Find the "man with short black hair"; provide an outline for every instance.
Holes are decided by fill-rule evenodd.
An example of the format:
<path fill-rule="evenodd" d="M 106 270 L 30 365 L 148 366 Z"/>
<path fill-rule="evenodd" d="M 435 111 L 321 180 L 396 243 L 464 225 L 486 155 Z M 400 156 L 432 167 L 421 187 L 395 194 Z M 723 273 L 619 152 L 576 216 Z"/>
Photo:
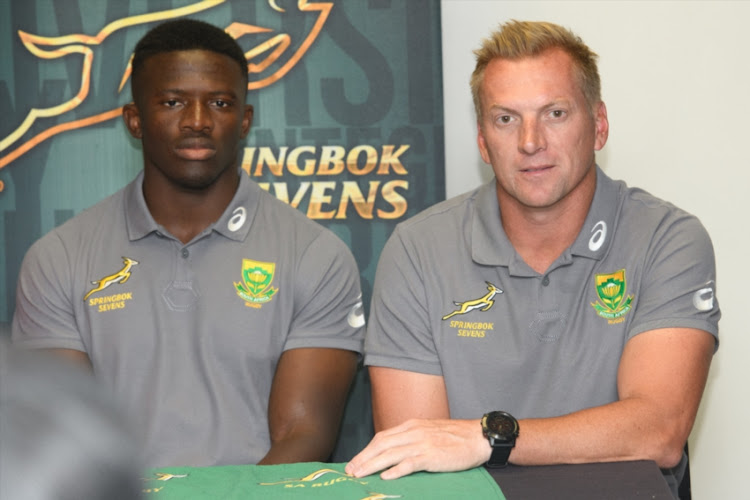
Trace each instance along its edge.
<path fill-rule="evenodd" d="M 133 103 L 124 106 L 123 117 L 130 134 L 142 143 L 144 170 L 130 185 L 42 237 L 28 252 L 20 274 L 12 334 L 15 343 L 29 348 L 48 349 L 91 367 L 94 374 L 128 409 L 143 439 L 145 465 L 151 467 L 257 463 L 264 464 L 327 460 L 335 443 L 347 395 L 361 349 L 364 323 L 358 269 L 349 249 L 335 235 L 261 189 L 238 169 L 242 141 L 250 131 L 253 109 L 245 103 L 247 88 L 247 62 L 239 45 L 221 29 L 199 21 L 185 19 L 163 23 L 146 34 L 136 47 L 132 68 Z"/>

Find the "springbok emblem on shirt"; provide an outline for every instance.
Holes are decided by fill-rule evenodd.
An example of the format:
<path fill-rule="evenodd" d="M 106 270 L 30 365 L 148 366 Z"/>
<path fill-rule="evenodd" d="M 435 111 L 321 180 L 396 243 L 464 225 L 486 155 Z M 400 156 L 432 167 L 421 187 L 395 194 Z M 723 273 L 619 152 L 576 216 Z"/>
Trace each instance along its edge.
<path fill-rule="evenodd" d="M 120 271 L 96 281 L 90 283 L 97 286 L 91 290 L 84 296 L 83 301 L 85 302 L 89 296 L 96 292 L 100 291 L 115 283 L 123 284 L 128 280 L 131 274 L 130 271 L 133 265 L 137 265 L 139 262 L 127 257 L 122 257 L 123 261 L 125 265 Z"/>
<path fill-rule="evenodd" d="M 454 302 L 455 305 L 459 307 L 459 309 L 450 313 L 442 318 L 442 320 L 446 320 L 456 315 L 465 314 L 474 310 L 479 309 L 486 311 L 490 309 L 494 303 L 494 299 L 495 295 L 503 293 L 503 291 L 491 283 L 486 281 L 488 293 L 480 298 L 463 302 Z"/>

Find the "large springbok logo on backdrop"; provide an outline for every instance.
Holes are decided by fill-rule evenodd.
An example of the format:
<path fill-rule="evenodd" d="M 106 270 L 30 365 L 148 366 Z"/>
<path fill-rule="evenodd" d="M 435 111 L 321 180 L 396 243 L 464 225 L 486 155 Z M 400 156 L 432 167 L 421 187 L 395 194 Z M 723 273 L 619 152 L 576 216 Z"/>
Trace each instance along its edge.
<path fill-rule="evenodd" d="M 82 54 L 81 81 L 77 94 L 65 102 L 46 108 L 32 108 L 18 126 L 8 135 L 0 140 L 0 170 L 45 140 L 64 132 L 97 124 L 121 116 L 121 106 L 106 110 L 81 118 L 70 117 L 50 126 L 30 138 L 28 133 L 34 123 L 45 118 L 60 117 L 73 110 L 88 98 L 91 81 L 91 72 L 96 50 L 114 32 L 134 26 L 181 17 L 209 10 L 228 0 L 202 0 L 184 7 L 138 15 L 117 20 L 107 25 L 95 35 L 73 34 L 55 37 L 45 37 L 18 30 L 18 36 L 28 51 L 40 59 L 57 59 L 73 54 Z M 296 7 L 301 13 L 313 17 L 305 26 L 310 26 L 309 31 L 297 34 L 282 33 L 271 28 L 234 21 L 226 27 L 225 31 L 238 40 L 246 36 L 252 36 L 250 49 L 245 52 L 248 62 L 249 90 L 264 88 L 281 79 L 300 61 L 320 34 L 333 6 L 332 2 L 316 2 L 309 0 L 297 0 Z M 130 77 L 130 62 L 123 61 L 124 70 L 118 90 L 120 92 Z M 278 5 L 279 0 L 268 0 L 268 5 L 282 16 L 288 11 Z"/>

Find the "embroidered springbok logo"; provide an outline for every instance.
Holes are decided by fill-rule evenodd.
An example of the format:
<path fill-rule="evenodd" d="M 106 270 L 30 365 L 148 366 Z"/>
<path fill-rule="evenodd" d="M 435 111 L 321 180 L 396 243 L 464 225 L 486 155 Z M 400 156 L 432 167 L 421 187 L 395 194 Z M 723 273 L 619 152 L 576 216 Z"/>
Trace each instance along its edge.
<path fill-rule="evenodd" d="M 486 281 L 488 293 L 480 298 L 463 302 L 454 302 L 455 305 L 459 307 L 459 309 L 450 313 L 442 318 L 442 320 L 446 320 L 456 315 L 465 314 L 474 310 L 479 309 L 486 311 L 490 309 L 494 303 L 494 299 L 495 295 L 503 293 L 503 291 L 491 283 Z"/>
<path fill-rule="evenodd" d="M 84 296 L 83 301 L 85 302 L 89 296 L 96 292 L 100 291 L 115 283 L 123 284 L 128 280 L 131 274 L 131 267 L 138 264 L 138 262 L 127 257 L 122 257 L 125 265 L 120 271 L 90 283 L 97 286 L 91 290 Z"/>

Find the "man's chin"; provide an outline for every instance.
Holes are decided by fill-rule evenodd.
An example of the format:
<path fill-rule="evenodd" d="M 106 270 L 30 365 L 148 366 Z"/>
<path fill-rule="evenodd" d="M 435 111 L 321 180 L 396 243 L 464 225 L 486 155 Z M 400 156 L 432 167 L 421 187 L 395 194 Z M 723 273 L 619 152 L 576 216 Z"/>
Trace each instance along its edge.
<path fill-rule="evenodd" d="M 192 173 L 188 168 L 188 171 L 178 178 L 171 179 L 173 184 L 186 191 L 203 191 L 214 186 L 221 177 L 221 175 L 213 172 L 206 172 L 201 169 L 196 169 Z"/>

